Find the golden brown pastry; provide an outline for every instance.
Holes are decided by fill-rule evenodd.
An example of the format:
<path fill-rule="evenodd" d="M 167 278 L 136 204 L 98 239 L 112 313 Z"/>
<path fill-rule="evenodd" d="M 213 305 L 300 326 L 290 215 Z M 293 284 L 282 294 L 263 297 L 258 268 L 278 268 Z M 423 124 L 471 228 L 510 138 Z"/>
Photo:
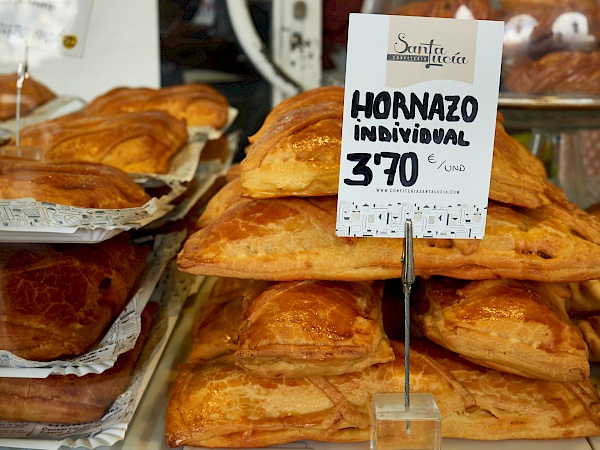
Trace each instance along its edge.
<path fill-rule="evenodd" d="M 241 180 L 244 196 L 256 198 L 277 197 L 294 195 L 302 196 L 330 195 L 337 192 L 342 134 L 343 103 L 338 101 L 317 103 L 292 110 L 276 119 L 253 145 L 245 158 L 240 162 Z"/>
<path fill-rule="evenodd" d="M 20 146 L 40 147 L 43 151 L 43 156 L 46 161 L 64 162 L 69 161 L 83 161 L 100 163 L 110 165 L 126 172 L 149 173 L 161 174 L 169 171 L 172 156 L 183 147 L 189 137 L 185 122 L 161 111 L 149 111 L 104 113 L 95 115 L 77 113 L 26 127 L 20 133 Z M 9 145 L 15 145 L 14 137 Z"/>
<path fill-rule="evenodd" d="M 229 103 L 227 99 L 210 85 L 201 83 L 186 84 L 162 87 L 158 89 L 138 87 L 119 87 L 111 90 L 93 99 L 85 109 L 86 113 L 94 114 L 107 112 L 161 110 L 166 112 L 179 119 L 184 119 L 188 126 L 209 126 L 218 129 L 222 128 L 227 124 Z"/>
<path fill-rule="evenodd" d="M 120 355 L 113 366 L 100 374 L 91 373 L 80 377 L 75 375 L 52 375 L 46 378 L 0 378 L 0 420 L 70 424 L 93 422 L 101 419 L 119 395 L 126 390 L 131 380 L 131 376 L 140 357 L 151 330 L 152 319 L 158 308 L 158 304 L 150 301 L 142 313 L 141 331 L 133 349 Z"/>
<path fill-rule="evenodd" d="M 295 110 L 297 109 L 324 103 L 334 103 L 343 104 L 344 96 L 344 88 L 337 86 L 323 86 L 307 90 L 283 100 L 279 103 L 268 113 L 259 129 L 255 134 L 248 137 L 249 142 L 252 144 L 259 140 L 266 131 L 277 121 L 293 115 Z"/>
<path fill-rule="evenodd" d="M 381 301 L 384 287 L 382 282 L 354 282 L 312 281 L 284 282 L 272 284 L 254 281 L 248 290 L 244 302 L 244 315 L 240 328 L 239 345 L 235 355 L 236 363 L 247 372 L 255 376 L 292 378 L 358 372 L 371 365 L 391 361 L 394 355 L 384 331 L 381 313 Z"/>
<path fill-rule="evenodd" d="M 48 361 L 81 355 L 99 341 L 130 299 L 146 267 L 145 260 L 149 252 L 149 247 L 130 243 L 128 233 L 122 233 L 110 239 L 96 244 L 0 244 L 0 349 L 9 351 L 20 357 L 31 360 Z"/>
<path fill-rule="evenodd" d="M 300 98 L 294 102 L 295 96 L 287 99 L 289 107 L 277 112 L 274 108 L 272 120 L 265 122 L 246 157 L 240 163 L 241 179 L 243 196 L 251 198 L 268 198 L 288 196 L 321 196 L 338 194 L 343 96 L 341 88 L 333 89 L 339 99 L 331 102 L 332 93 L 323 89 L 299 94 Z M 499 115 L 496 125 L 489 196 L 493 200 L 534 209 L 550 202 L 568 203 L 564 193 L 549 182 L 543 165 L 531 152 L 505 131 Z M 313 103 L 305 104 L 306 99 L 313 99 Z M 295 104 L 301 106 L 293 108 Z"/>
<path fill-rule="evenodd" d="M 101 164 L 81 162 L 50 163 L 0 156 L 0 198 L 6 200 L 25 198 L 32 198 L 40 202 L 48 202 L 78 207 L 100 209 L 119 209 L 143 206 L 151 197 L 136 183 L 128 175 L 117 168 Z"/>
<path fill-rule="evenodd" d="M 362 372 L 335 376 L 292 379 L 267 379 L 253 376 L 222 359 L 217 364 L 186 364 L 181 367 L 170 392 L 166 415 L 166 439 L 171 448 L 183 445 L 240 448 L 269 446 L 304 439 L 338 442 L 370 440 L 370 398 L 373 393 L 404 391 L 404 348 L 400 342 L 392 342 L 396 355 L 394 362 L 370 366 Z M 551 439 L 593 436 L 600 433 L 599 407 L 600 403 L 596 390 L 588 380 L 580 383 L 558 383 L 515 376 L 477 366 L 440 347 L 414 340 L 411 344 L 411 392 L 428 392 L 434 395 L 442 416 L 442 436 L 450 438 L 491 440 L 510 439 Z"/>
<path fill-rule="evenodd" d="M 250 281 L 241 279 L 217 278 L 206 301 L 201 306 L 192 328 L 192 345 L 186 362 L 200 362 L 236 352 L 238 346 L 239 329 L 243 312 L 242 303 L 245 292 Z"/>
<path fill-rule="evenodd" d="M 413 308 L 413 322 L 425 337 L 475 363 L 504 372 L 528 377 L 553 381 L 580 381 L 590 377 L 587 348 L 581 333 L 564 311 L 564 300 L 570 293 L 564 284 L 532 282 L 502 279 L 466 282 L 444 278 L 433 278 L 420 281 Z"/>
<path fill-rule="evenodd" d="M 23 116 L 27 115 L 37 107 L 55 98 L 56 94 L 43 84 L 30 77 L 24 80 L 21 92 L 20 113 Z M 17 96 L 17 73 L 0 75 L 0 120 L 12 119 L 16 116 Z"/>
<path fill-rule="evenodd" d="M 600 51 L 594 51 L 589 53 L 565 50 L 548 53 L 538 59 L 532 61 L 528 64 L 520 65 L 509 71 L 503 81 L 503 89 L 511 92 L 541 94 L 564 93 L 600 94 Z"/>
<path fill-rule="evenodd" d="M 563 191 L 548 181 L 545 168 L 540 160 L 528 149 L 507 133 L 502 123 L 503 118 L 499 117 L 496 124 L 490 183 L 489 199 L 507 204 L 529 208 L 537 208 L 545 204 L 557 203 L 564 207 L 573 209 L 574 205 L 570 205 Z"/>
<path fill-rule="evenodd" d="M 235 203 L 247 201 L 251 201 L 252 200 L 242 198 L 241 195 L 242 191 L 240 178 L 234 178 L 218 190 L 213 197 L 211 197 L 197 222 L 197 228 L 204 228 L 219 217 Z"/>
<path fill-rule="evenodd" d="M 337 197 L 323 197 L 250 200 L 236 203 L 215 221 L 190 236 L 178 256 L 178 265 L 182 271 L 201 275 L 286 281 L 311 279 L 352 281 L 397 278 L 401 277 L 401 258 L 404 242 L 398 238 L 361 237 L 355 238 L 335 236 Z M 456 239 L 414 239 L 415 273 L 421 276 L 443 275 L 454 278 L 471 279 L 507 278 L 562 282 L 600 278 L 600 220 L 580 210 L 569 210 L 554 204 L 521 211 L 490 201 L 486 222 L 486 235 L 482 240 Z"/>

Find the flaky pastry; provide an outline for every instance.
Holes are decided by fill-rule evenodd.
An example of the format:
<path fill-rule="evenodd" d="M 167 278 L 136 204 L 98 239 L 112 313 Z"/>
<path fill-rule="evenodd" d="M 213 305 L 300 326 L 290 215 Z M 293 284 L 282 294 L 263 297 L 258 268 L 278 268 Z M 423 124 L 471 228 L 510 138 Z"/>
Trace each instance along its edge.
<path fill-rule="evenodd" d="M 149 173 L 168 173 L 172 156 L 182 148 L 189 137 L 185 122 L 161 111 L 140 111 L 138 112 L 119 112 L 95 114 L 85 114 L 77 113 L 26 127 L 20 134 L 20 146 L 34 146 L 42 149 L 44 160 L 58 162 L 81 161 L 100 163 L 110 165 L 126 172 Z"/>
<path fill-rule="evenodd" d="M 371 237 L 350 238 L 335 236 L 337 197 L 320 197 L 249 200 L 235 203 L 217 219 L 188 238 L 178 256 L 178 266 L 183 271 L 195 274 L 284 281 L 310 279 L 349 281 L 400 278 L 402 273 L 403 239 Z M 519 210 L 491 202 L 488 208 L 485 238 L 480 240 L 458 239 L 418 239 L 414 240 L 415 272 L 421 276 L 441 275 L 463 279 L 507 278 L 563 282 L 600 278 L 600 221 L 583 211 L 566 209 L 556 204 L 547 205 L 531 210 Z"/>
<path fill-rule="evenodd" d="M 361 372 L 334 376 L 287 379 L 255 377 L 236 367 L 232 360 L 223 360 L 210 364 L 186 364 L 181 366 L 170 392 L 166 415 L 166 439 L 171 448 L 183 445 L 240 448 L 271 446 L 305 439 L 336 442 L 368 441 L 370 436 L 370 398 L 373 393 L 404 391 L 404 346 L 399 342 L 392 342 L 396 357 L 393 362 L 373 365 Z M 442 436 L 450 438 L 491 440 L 510 439 L 556 439 L 598 435 L 600 431 L 600 399 L 589 379 L 578 383 L 561 383 L 530 379 L 487 369 L 469 362 L 446 350 L 429 343 L 412 340 L 411 345 L 411 392 L 428 392 L 434 395 L 442 416 Z"/>
<path fill-rule="evenodd" d="M 244 303 L 244 315 L 240 328 L 239 345 L 235 355 L 236 363 L 247 372 L 256 376 L 291 378 L 358 372 L 371 365 L 391 361 L 394 355 L 384 331 L 381 313 L 381 301 L 383 293 L 383 282 L 355 282 L 309 281 L 270 283 L 254 281 L 248 290 Z"/>
<path fill-rule="evenodd" d="M 287 114 L 275 119 L 252 146 L 245 158 L 240 163 L 242 189 L 245 196 L 255 198 L 279 197 L 292 195 L 303 196 L 328 195 L 336 193 L 339 175 L 340 155 L 342 132 L 343 103 L 334 101 L 317 103 L 292 110 Z"/>
<path fill-rule="evenodd" d="M 580 381 L 589 377 L 590 370 L 586 345 L 580 332 L 564 311 L 564 299 L 570 295 L 565 284 L 510 280 L 504 279 L 466 282 L 444 278 L 434 278 L 420 281 L 413 310 L 413 321 L 425 337 L 475 363 L 501 371 L 527 377 L 555 381 Z"/>
<path fill-rule="evenodd" d="M 140 185 L 124 172 L 117 168 L 99 163 L 77 162 L 43 162 L 0 156 L 0 199 L 11 200 L 23 198 L 32 198 L 40 202 L 49 202 L 63 205 L 99 209 L 118 209 L 139 207 L 145 204 L 151 198 Z"/>
<path fill-rule="evenodd" d="M 216 278 L 206 301 L 202 304 L 194 321 L 192 329 L 192 343 L 190 351 L 187 357 L 187 362 L 201 362 L 236 352 L 238 347 L 239 329 L 242 319 L 243 310 L 242 303 L 247 287 L 250 281 L 241 279 Z"/>
<path fill-rule="evenodd" d="M 93 99 L 86 108 L 84 112 L 94 114 L 98 113 L 128 111 L 135 111 L 158 110 L 164 111 L 179 119 L 184 119 L 188 126 L 208 126 L 220 129 L 227 125 L 229 104 L 226 98 L 210 85 L 202 83 L 190 83 L 180 85 L 166 86 L 158 89 L 139 87 L 121 87 L 115 88 Z"/>
<path fill-rule="evenodd" d="M 259 140 L 262 135 L 278 120 L 294 114 L 294 110 L 308 106 L 325 103 L 336 103 L 343 104 L 344 94 L 344 88 L 337 86 L 323 86 L 307 90 L 283 100 L 279 103 L 268 113 L 259 129 L 256 133 L 248 137 L 248 141 L 252 144 Z"/>

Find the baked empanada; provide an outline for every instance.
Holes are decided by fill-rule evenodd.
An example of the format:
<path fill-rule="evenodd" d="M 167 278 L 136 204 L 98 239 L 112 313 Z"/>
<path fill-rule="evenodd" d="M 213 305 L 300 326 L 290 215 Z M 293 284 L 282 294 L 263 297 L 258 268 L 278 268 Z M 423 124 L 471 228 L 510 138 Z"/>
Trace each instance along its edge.
<path fill-rule="evenodd" d="M 475 363 L 501 371 L 529 377 L 557 381 L 578 381 L 588 378 L 590 374 L 587 348 L 580 331 L 569 318 L 564 309 L 564 301 L 570 294 L 566 285 L 557 283 L 544 283 L 503 279 L 466 282 L 447 278 L 433 278 L 419 281 L 413 309 L 413 322 L 425 337 Z"/>
<path fill-rule="evenodd" d="M 391 361 L 394 355 L 384 331 L 381 313 L 381 303 L 384 287 L 383 282 L 358 282 L 314 281 L 280 282 L 279 283 L 253 282 L 245 296 L 243 320 L 240 327 L 239 346 L 235 354 L 236 363 L 246 371 L 256 376 L 290 378 L 358 372 L 371 365 Z"/>

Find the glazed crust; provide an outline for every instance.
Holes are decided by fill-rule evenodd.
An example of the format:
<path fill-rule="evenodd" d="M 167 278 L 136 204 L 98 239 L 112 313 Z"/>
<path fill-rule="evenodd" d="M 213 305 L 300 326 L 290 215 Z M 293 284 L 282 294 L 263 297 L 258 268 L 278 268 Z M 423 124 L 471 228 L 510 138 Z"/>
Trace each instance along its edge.
<path fill-rule="evenodd" d="M 160 110 L 168 113 L 176 118 L 185 120 L 187 126 L 208 126 L 220 129 L 227 125 L 229 104 L 226 98 L 210 85 L 202 83 L 191 83 L 187 84 L 168 86 L 157 89 L 138 87 L 121 87 L 115 88 L 93 99 L 84 111 L 93 114 L 110 112 Z"/>
<path fill-rule="evenodd" d="M 509 280 L 489 280 L 466 282 L 444 278 L 433 278 L 429 280 L 421 280 L 415 304 L 413 321 L 423 335 L 438 344 L 480 365 L 502 371 L 528 377 L 553 381 L 580 381 L 590 377 L 587 348 L 580 331 L 569 318 L 564 309 L 565 299 L 570 295 L 568 289 L 564 284 Z"/>
<path fill-rule="evenodd" d="M 358 372 L 371 365 L 391 361 L 394 356 L 383 328 L 381 312 L 381 301 L 383 293 L 383 283 L 356 282 L 301 281 L 297 282 L 267 283 L 254 282 L 245 295 L 243 320 L 240 327 L 239 345 L 235 355 L 236 363 L 247 372 L 255 376 L 292 378 Z"/>
<path fill-rule="evenodd" d="M 166 173 L 169 169 L 172 156 L 183 147 L 189 137 L 185 122 L 161 111 L 150 111 L 100 113 L 102 114 L 77 113 L 37 124 L 24 128 L 20 136 L 20 146 L 41 147 L 46 161 L 59 162 L 82 161 L 100 163 L 116 167 L 125 172 L 150 173 Z M 10 144 L 15 145 L 15 137 Z"/>
<path fill-rule="evenodd" d="M 328 101 L 298 108 L 274 120 L 261 136 L 251 147 L 247 155 L 240 163 L 240 172 L 243 194 L 248 197 L 259 198 L 290 196 L 306 196 L 329 195 L 337 192 L 341 148 L 343 103 L 334 101 Z"/>
<path fill-rule="evenodd" d="M 186 364 L 181 366 L 169 396 L 166 417 L 166 439 L 171 448 L 179 445 L 243 448 L 269 446 L 304 439 L 335 442 L 368 441 L 370 436 L 370 398 L 373 393 L 404 391 L 404 348 L 400 342 L 392 342 L 396 357 L 393 362 L 371 366 L 362 372 L 335 376 L 292 379 L 270 379 L 255 377 L 236 367 L 232 360 L 223 360 L 210 364 Z M 450 438 L 491 440 L 508 439 L 555 439 L 597 435 L 600 431 L 598 416 L 599 396 L 590 382 L 562 383 L 530 379 L 486 369 L 471 363 L 446 350 L 429 343 L 412 340 L 411 345 L 411 392 L 428 392 L 433 394 L 442 414 L 442 436 Z"/>
<path fill-rule="evenodd" d="M 129 300 L 145 268 L 145 260 L 150 248 L 131 244 L 127 233 L 122 233 L 108 240 L 94 245 L 80 244 L 0 244 L 0 276 L 2 288 L 0 292 L 0 348 L 26 359 L 48 361 L 81 355 L 98 342 Z"/>
<path fill-rule="evenodd" d="M 400 278 L 402 273 L 401 255 L 403 250 L 403 239 L 371 237 L 351 238 L 335 236 L 337 197 L 330 197 L 265 199 L 236 202 L 223 214 L 209 225 L 190 236 L 178 256 L 178 266 L 185 272 L 204 275 L 286 281 L 311 279 L 351 281 Z M 600 257 L 600 220 L 580 210 L 572 210 L 553 204 L 530 210 L 519 210 L 491 202 L 488 208 L 485 239 L 480 240 L 458 239 L 416 239 L 414 243 L 416 276 L 440 275 L 462 279 L 482 279 L 505 278 L 558 282 L 579 281 L 600 278 L 600 269 L 597 263 Z"/>
<path fill-rule="evenodd" d="M 83 162 L 48 163 L 0 156 L 0 198 L 7 200 L 26 198 L 32 198 L 40 202 L 47 202 L 78 207 L 100 209 L 118 209 L 138 207 L 144 205 L 151 197 L 137 183 L 121 170 L 107 165 Z"/>
<path fill-rule="evenodd" d="M 113 366 L 100 374 L 91 373 L 80 377 L 75 375 L 51 375 L 46 378 L 0 378 L 0 420 L 70 424 L 99 421 L 118 396 L 122 394 L 130 383 L 132 374 L 150 334 L 152 321 L 158 305 L 150 301 L 142 313 L 142 321 L 140 334 L 133 349 L 120 355 Z"/>

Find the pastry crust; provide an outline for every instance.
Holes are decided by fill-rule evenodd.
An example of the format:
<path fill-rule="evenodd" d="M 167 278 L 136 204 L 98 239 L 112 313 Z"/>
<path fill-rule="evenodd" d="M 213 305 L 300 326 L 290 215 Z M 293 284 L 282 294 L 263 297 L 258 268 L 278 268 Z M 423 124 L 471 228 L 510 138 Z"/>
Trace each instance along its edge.
<path fill-rule="evenodd" d="M 160 110 L 166 112 L 179 119 L 184 119 L 188 126 L 208 126 L 220 129 L 227 125 L 229 104 L 226 98 L 210 85 L 201 83 L 191 83 L 179 85 L 168 86 L 157 89 L 138 87 L 121 87 L 115 88 L 93 99 L 86 108 L 84 112 L 93 114 L 110 112 Z"/>
<path fill-rule="evenodd" d="M 150 301 L 142 313 L 141 331 L 133 349 L 120 355 L 113 366 L 100 374 L 91 373 L 80 377 L 76 375 L 51 375 L 46 378 L 0 378 L 0 420 L 71 424 L 99 421 L 118 396 L 126 390 L 131 380 L 131 376 L 139 360 L 151 330 L 152 319 L 158 308 L 158 304 Z"/>
<path fill-rule="evenodd" d="M 102 338 L 105 332 L 127 304 L 145 269 L 145 260 L 150 250 L 149 246 L 141 246 L 130 243 L 128 233 L 122 233 L 108 240 L 93 245 L 85 244 L 1 244 L 0 250 L 0 348 L 25 359 L 44 361 L 69 358 L 83 354 Z"/>
<path fill-rule="evenodd" d="M 371 366 L 362 372 L 335 376 L 292 379 L 269 379 L 252 376 L 225 359 L 213 364 L 186 364 L 181 367 L 170 392 L 166 415 L 166 439 L 171 448 L 182 445 L 239 448 L 268 446 L 305 439 L 336 442 L 364 441 L 370 438 L 370 398 L 373 393 L 404 391 L 404 348 L 400 342 L 392 342 L 396 357 L 393 362 Z M 553 439 L 592 436 L 600 433 L 598 414 L 600 398 L 589 380 L 579 383 L 559 383 L 520 377 L 483 368 L 464 360 L 446 350 L 428 343 L 415 340 L 411 343 L 411 392 L 433 393 L 442 415 L 442 436 L 450 438 L 491 440 L 508 439 Z"/>
<path fill-rule="evenodd" d="M 35 79 L 29 77 L 24 80 L 21 92 L 20 110 L 20 114 L 24 116 L 32 112 L 35 108 L 56 98 L 56 94 L 43 84 Z M 12 119 L 16 116 L 17 96 L 17 73 L 0 75 L 0 120 Z"/>
<path fill-rule="evenodd" d="M 200 308 L 192 328 L 192 345 L 186 361 L 191 363 L 205 361 L 233 353 L 238 349 L 239 329 L 243 313 L 242 302 L 248 285 L 251 281 L 242 279 L 217 278 L 206 301 Z"/>
<path fill-rule="evenodd" d="M 142 206 L 151 198 L 144 189 L 140 186 L 124 172 L 114 167 L 97 163 L 77 162 L 68 162 L 50 163 L 0 156 L 0 198 L 7 200 L 26 198 L 32 198 L 40 202 L 47 202 L 84 208 L 105 209 L 120 209 L 138 207 Z"/>
<path fill-rule="evenodd" d="M 381 301 L 383 293 L 383 282 L 373 282 L 298 281 L 277 283 L 254 282 L 246 293 L 243 320 L 240 327 L 239 345 L 235 355 L 236 363 L 250 374 L 261 377 L 293 378 L 358 372 L 371 365 L 391 361 L 394 355 L 384 331 L 381 313 Z"/>
<path fill-rule="evenodd" d="M 508 280 L 489 280 L 466 282 L 444 278 L 433 278 L 420 281 L 413 311 L 413 321 L 423 335 L 434 342 L 480 365 L 501 371 L 527 377 L 561 382 L 568 381 L 579 381 L 589 378 L 590 370 L 586 345 L 580 332 L 564 311 L 564 300 L 570 295 L 567 287 L 563 284 Z"/>
<path fill-rule="evenodd" d="M 334 195 L 338 193 L 343 104 L 341 88 L 334 88 L 339 100 L 331 101 L 332 95 L 327 91 L 308 91 L 296 97 L 291 97 L 281 111 L 273 110 L 273 115 L 261 128 L 247 155 L 240 164 L 242 195 L 248 198 L 269 198 L 289 196 L 317 196 Z M 502 124 L 502 119 L 499 115 L 496 125 L 489 195 L 491 200 L 529 208 L 536 208 L 551 202 L 568 203 L 564 193 L 548 182 L 544 165 L 526 148 L 506 132 Z"/>
<path fill-rule="evenodd" d="M 169 169 L 172 156 L 183 147 L 188 138 L 188 132 L 184 121 L 176 118 L 164 112 L 155 110 L 151 111 L 100 113 L 102 114 L 77 113 L 37 124 L 24 128 L 20 136 L 20 146 L 40 147 L 43 151 L 45 161 L 59 162 L 82 161 L 100 163 L 116 167 L 125 172 L 150 173 L 166 173 Z M 15 137 L 10 144 L 15 145 Z"/>
<path fill-rule="evenodd" d="M 295 110 L 297 109 L 324 103 L 337 103 L 343 106 L 344 94 L 344 88 L 337 86 L 323 86 L 307 90 L 283 100 L 279 103 L 268 113 L 259 129 L 255 134 L 248 137 L 248 141 L 252 144 L 258 141 L 274 123 L 285 118 L 293 115 Z"/>
<path fill-rule="evenodd" d="M 291 196 L 305 196 L 328 195 L 336 193 L 339 176 L 340 155 L 342 135 L 343 103 L 334 101 L 317 103 L 294 109 L 274 120 L 255 143 L 240 164 L 240 173 L 243 193 L 245 197 L 260 198 Z"/>
<path fill-rule="evenodd" d="M 201 275 L 286 281 L 311 279 L 352 281 L 400 278 L 402 273 L 401 260 L 404 239 L 371 237 L 349 238 L 335 236 L 337 197 L 327 197 L 250 200 L 234 204 L 214 222 L 189 237 L 178 256 L 178 265 L 182 271 Z M 569 210 L 554 204 L 521 211 L 491 202 L 488 208 L 485 239 L 480 240 L 458 239 L 416 239 L 414 243 L 415 271 L 418 276 L 440 275 L 463 279 L 482 279 L 505 278 L 563 282 L 600 278 L 600 220 L 580 210 Z"/>

